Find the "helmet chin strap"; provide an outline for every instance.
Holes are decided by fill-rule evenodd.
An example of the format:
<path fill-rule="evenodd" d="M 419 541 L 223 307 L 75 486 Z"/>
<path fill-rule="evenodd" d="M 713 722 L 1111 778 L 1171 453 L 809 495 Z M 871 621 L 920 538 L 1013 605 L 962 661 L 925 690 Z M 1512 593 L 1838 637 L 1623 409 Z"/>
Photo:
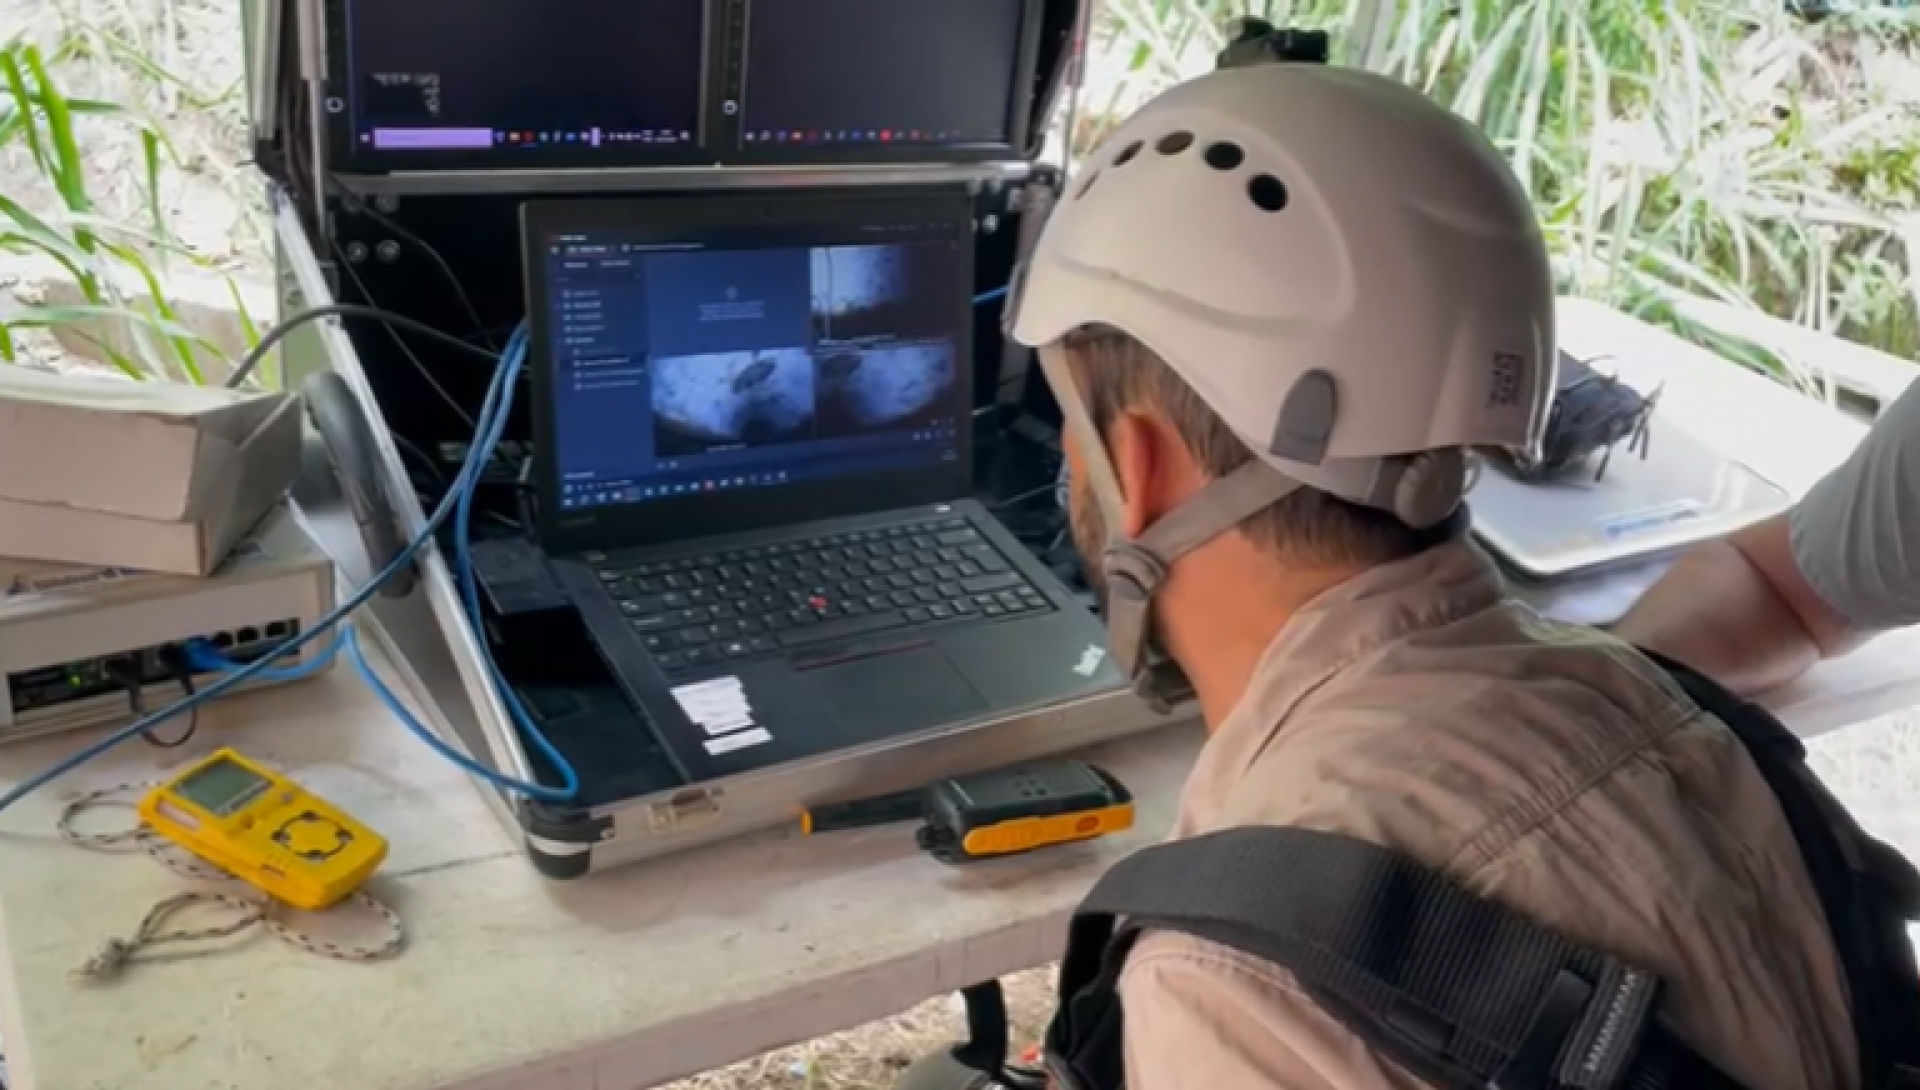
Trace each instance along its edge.
<path fill-rule="evenodd" d="M 1157 712 L 1165 715 L 1175 703 L 1192 696 L 1192 686 L 1178 665 L 1151 644 L 1152 600 L 1176 560 L 1302 487 L 1263 462 L 1254 459 L 1202 489 L 1149 527 L 1138 539 L 1130 540 L 1111 532 L 1101 561 L 1107 587 L 1106 617 L 1110 646 L 1117 666 L 1131 678 L 1136 693 Z"/>
<path fill-rule="evenodd" d="M 1108 537 L 1100 562 L 1107 587 L 1105 620 L 1115 664 L 1129 679 L 1137 695 L 1161 715 L 1192 695 L 1192 687 L 1180 667 L 1151 644 L 1152 600 L 1176 560 L 1303 486 L 1256 459 L 1208 485 L 1151 526 L 1136 540 L 1118 532 L 1124 517 L 1123 498 L 1110 458 L 1058 347 L 1048 346 L 1038 350 L 1039 362 L 1060 406 L 1066 426 L 1078 439 L 1086 481 L 1102 513 Z"/>

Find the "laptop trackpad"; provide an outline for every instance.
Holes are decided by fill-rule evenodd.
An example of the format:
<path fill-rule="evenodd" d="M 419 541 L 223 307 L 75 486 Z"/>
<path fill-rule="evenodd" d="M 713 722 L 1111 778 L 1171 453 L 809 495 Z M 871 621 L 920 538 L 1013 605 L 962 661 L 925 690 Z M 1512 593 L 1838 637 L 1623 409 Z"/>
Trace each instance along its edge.
<path fill-rule="evenodd" d="M 937 649 L 925 648 L 858 660 L 812 671 L 812 677 L 840 722 L 869 740 L 966 719 L 986 708 L 985 701 Z"/>

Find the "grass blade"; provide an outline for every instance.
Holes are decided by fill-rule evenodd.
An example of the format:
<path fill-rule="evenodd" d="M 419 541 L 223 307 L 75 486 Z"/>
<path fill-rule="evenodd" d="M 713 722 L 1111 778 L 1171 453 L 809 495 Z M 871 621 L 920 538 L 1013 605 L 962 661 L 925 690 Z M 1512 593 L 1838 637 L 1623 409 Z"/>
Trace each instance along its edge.
<path fill-rule="evenodd" d="M 20 62 L 26 48 L 15 43 L 0 51 L 0 75 L 4 78 L 13 101 L 13 112 L 20 120 L 20 131 L 23 135 L 31 157 L 42 174 L 51 175 L 51 166 L 34 117 L 34 108 L 39 99 L 29 93 Z"/>
<path fill-rule="evenodd" d="M 167 298 L 158 276 L 149 264 L 131 249 L 108 244 L 108 249 L 139 276 L 147 288 L 154 312 L 162 320 L 182 328 L 186 327 L 177 310 Z M 203 384 L 205 379 L 194 353 L 194 342 L 199 338 L 168 335 L 166 340 L 185 377 L 194 384 Z"/>
<path fill-rule="evenodd" d="M 0 194 L 0 217 L 11 222 L 11 226 L 0 226 L 0 247 L 18 250 L 22 248 L 42 253 L 59 263 L 74 279 L 79 290 L 91 302 L 97 304 L 104 302 L 98 276 L 93 268 L 91 256 L 79 248 L 77 244 L 10 198 Z"/>

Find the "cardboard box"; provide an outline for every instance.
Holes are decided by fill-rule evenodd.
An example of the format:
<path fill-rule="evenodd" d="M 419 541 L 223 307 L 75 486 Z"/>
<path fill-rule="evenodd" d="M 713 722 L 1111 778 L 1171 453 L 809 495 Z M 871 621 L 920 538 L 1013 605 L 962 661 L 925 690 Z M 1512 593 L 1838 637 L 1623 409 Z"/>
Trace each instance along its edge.
<path fill-rule="evenodd" d="M 235 544 L 283 497 L 298 471 L 302 438 L 300 403 L 290 395 L 125 380 L 113 377 L 59 375 L 0 365 L 0 556 L 198 575 L 210 574 Z"/>

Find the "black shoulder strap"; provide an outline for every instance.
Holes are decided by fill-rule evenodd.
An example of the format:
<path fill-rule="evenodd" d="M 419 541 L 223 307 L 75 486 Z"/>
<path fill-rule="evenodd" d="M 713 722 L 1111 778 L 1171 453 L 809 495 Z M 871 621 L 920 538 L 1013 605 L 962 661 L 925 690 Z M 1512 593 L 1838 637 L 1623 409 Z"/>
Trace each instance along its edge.
<path fill-rule="evenodd" d="M 1122 1014 L 1112 992 L 1132 941 L 1148 930 L 1174 930 L 1215 941 L 1285 966 L 1322 1005 L 1382 1054 L 1443 1090 L 1665 1090 L 1739 1090 L 1737 1083 L 1683 1043 L 1657 1015 L 1659 981 L 1649 973 L 1572 942 L 1388 849 L 1338 835 L 1297 828 L 1240 828 L 1144 850 L 1114 868 L 1095 888 L 1075 918 L 1061 975 L 1061 1008 L 1049 1033 L 1048 1059 L 1063 1084 L 1097 1090 L 1123 1086 L 1117 1048 Z M 1903 926 L 1920 903 L 1920 879 L 1897 853 L 1866 836 L 1805 767 L 1800 742 L 1767 713 L 1674 664 L 1659 660 L 1699 704 L 1730 724 L 1778 796 L 1823 902 L 1850 985 L 1868 1090 L 1919 1085 L 1911 1053 L 1920 1048 L 1920 980 Z"/>
<path fill-rule="evenodd" d="M 1849 989 L 1865 1087 L 1920 1087 L 1920 977 L 1907 924 L 1920 919 L 1920 873 L 1895 849 L 1869 835 L 1806 765 L 1804 744 L 1763 708 L 1736 696 L 1704 676 L 1658 653 L 1647 652 L 1699 706 L 1725 723 L 1742 742 L 1777 799 L 1794 836 L 1823 909 Z"/>
<path fill-rule="evenodd" d="M 1134 936 L 1150 930 L 1174 930 L 1215 941 L 1286 967 L 1312 996 L 1377 1051 L 1443 1090 L 1738 1090 L 1738 1084 L 1680 1043 L 1655 1016 L 1660 982 L 1651 974 L 1566 941 L 1493 901 L 1480 899 L 1402 855 L 1366 842 L 1306 828 L 1234 828 L 1141 851 L 1112 869 L 1096 886 L 1075 919 L 1062 974 L 1063 1014 L 1071 1021 L 1074 995 L 1109 981 Z M 1049 1040 L 1050 1053 L 1076 1051 L 1070 1041 Z M 1094 1028 L 1068 1025 L 1061 1036 L 1082 1037 Z"/>

